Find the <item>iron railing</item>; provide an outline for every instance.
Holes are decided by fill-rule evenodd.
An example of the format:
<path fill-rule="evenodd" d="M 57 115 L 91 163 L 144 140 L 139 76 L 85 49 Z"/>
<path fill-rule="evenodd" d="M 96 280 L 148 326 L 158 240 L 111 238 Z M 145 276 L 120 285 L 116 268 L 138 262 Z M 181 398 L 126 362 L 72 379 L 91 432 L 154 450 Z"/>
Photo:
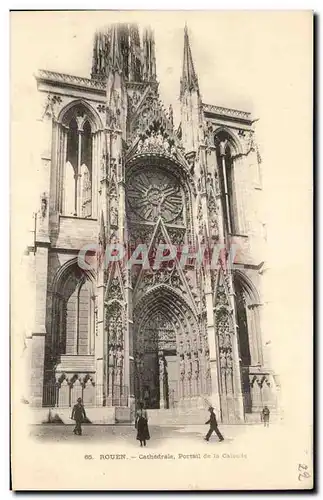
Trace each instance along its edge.
<path fill-rule="evenodd" d="M 127 386 L 119 386 L 114 385 L 113 389 L 109 395 L 106 385 L 94 385 L 86 386 L 80 385 L 76 387 L 68 384 L 60 384 L 53 383 L 49 384 L 45 384 L 43 390 L 43 407 L 59 407 L 64 408 L 73 406 L 77 401 L 78 397 L 82 399 L 84 405 L 88 407 L 103 406 L 119 406 L 123 407 L 128 406 L 128 401 L 129 391 Z"/>

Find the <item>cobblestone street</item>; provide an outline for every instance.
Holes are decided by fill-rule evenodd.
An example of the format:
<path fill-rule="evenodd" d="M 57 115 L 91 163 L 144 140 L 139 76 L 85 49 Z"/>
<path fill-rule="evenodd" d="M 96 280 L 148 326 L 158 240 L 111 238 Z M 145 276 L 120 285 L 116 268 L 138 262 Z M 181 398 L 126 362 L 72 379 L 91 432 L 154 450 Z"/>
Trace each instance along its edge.
<path fill-rule="evenodd" d="M 176 443 L 176 446 L 203 447 L 214 446 L 223 448 L 232 447 L 232 445 L 242 445 L 247 442 L 253 441 L 258 442 L 258 439 L 268 443 L 280 434 L 278 426 L 273 426 L 267 429 L 260 425 L 220 425 L 219 427 L 226 440 L 220 443 L 215 433 L 207 444 L 203 439 L 209 427 L 206 425 L 190 425 L 188 426 L 150 426 L 150 433 L 151 438 L 147 445 L 147 449 L 163 449 L 168 448 Z M 91 442 L 97 444 L 104 443 L 121 448 L 125 445 L 136 448 L 140 445 L 136 439 L 136 431 L 134 426 L 126 425 L 83 425 L 83 436 L 77 436 L 73 434 L 73 425 L 67 425 L 43 424 L 31 427 L 30 434 L 35 437 L 37 441 L 46 442 L 87 443 Z"/>

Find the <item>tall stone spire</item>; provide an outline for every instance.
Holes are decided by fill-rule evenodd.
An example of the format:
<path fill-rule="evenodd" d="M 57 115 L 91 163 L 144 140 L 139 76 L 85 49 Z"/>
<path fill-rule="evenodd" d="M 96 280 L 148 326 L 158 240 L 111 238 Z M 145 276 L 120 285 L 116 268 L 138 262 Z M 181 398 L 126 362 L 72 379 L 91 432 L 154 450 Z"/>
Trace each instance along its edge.
<path fill-rule="evenodd" d="M 129 47 L 130 45 L 129 54 L 130 58 L 129 63 L 129 81 L 141 81 L 142 75 L 142 54 L 141 50 L 140 41 L 139 29 L 137 25 L 131 24 L 129 27 Z"/>
<path fill-rule="evenodd" d="M 127 30 L 124 30 L 124 25 L 112 25 L 109 29 L 109 36 L 110 42 L 108 58 L 108 74 L 106 84 L 106 122 L 110 129 L 121 131 L 124 136 L 126 128 L 126 119 L 127 99 L 125 85 L 126 74 L 123 55 L 127 53 L 122 54 L 122 47 L 124 36 Z M 121 148 L 119 144 L 117 150 L 121 150 Z"/>
<path fill-rule="evenodd" d="M 108 37 L 106 33 L 102 31 L 98 31 L 95 33 L 93 47 L 92 67 L 91 78 L 103 78 L 107 76 L 107 67 L 108 45 Z"/>
<path fill-rule="evenodd" d="M 148 81 L 156 81 L 156 64 L 155 49 L 155 45 L 154 34 L 151 28 L 145 28 L 143 35 L 143 80 Z"/>
<path fill-rule="evenodd" d="M 195 70 L 191 50 L 189 39 L 187 26 L 185 24 L 184 33 L 184 43 L 183 62 L 183 66 L 181 82 L 181 95 L 186 91 L 190 92 L 195 91 L 199 94 L 199 90 L 198 79 Z"/>
<path fill-rule="evenodd" d="M 201 124 L 201 98 L 199 89 L 198 80 L 194 67 L 190 44 L 189 41 L 187 25 L 185 26 L 184 33 L 184 41 L 183 64 L 182 77 L 180 83 L 181 122 L 182 140 L 183 145 L 187 153 L 195 152 L 196 153 L 199 146 L 199 128 Z"/>
<path fill-rule="evenodd" d="M 114 24 L 111 28 L 111 37 L 109 55 L 108 60 L 109 70 L 113 72 L 117 72 L 121 73 L 122 71 L 122 60 L 120 52 L 120 46 L 118 36 L 118 26 Z"/>

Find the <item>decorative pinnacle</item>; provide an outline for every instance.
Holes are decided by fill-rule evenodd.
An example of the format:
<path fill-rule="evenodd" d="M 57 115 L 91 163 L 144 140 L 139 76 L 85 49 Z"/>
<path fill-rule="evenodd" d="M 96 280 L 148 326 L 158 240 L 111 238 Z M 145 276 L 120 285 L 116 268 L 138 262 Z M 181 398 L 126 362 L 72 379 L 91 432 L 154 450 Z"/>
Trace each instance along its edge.
<path fill-rule="evenodd" d="M 189 39 L 187 26 L 185 23 L 184 34 L 184 41 L 183 64 L 183 68 L 181 82 L 181 95 L 186 91 L 195 91 L 199 93 L 199 89 L 198 80 L 195 70 L 193 61 Z"/>

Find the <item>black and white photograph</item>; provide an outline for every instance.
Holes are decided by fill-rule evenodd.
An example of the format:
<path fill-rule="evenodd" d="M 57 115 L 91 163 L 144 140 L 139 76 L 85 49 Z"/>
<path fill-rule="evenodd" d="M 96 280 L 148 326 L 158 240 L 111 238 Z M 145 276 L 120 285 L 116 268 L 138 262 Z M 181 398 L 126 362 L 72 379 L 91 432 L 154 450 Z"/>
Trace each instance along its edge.
<path fill-rule="evenodd" d="M 188 490 L 309 489 L 313 488 L 311 275 L 304 276 L 304 259 L 311 259 L 312 125 L 312 12 L 202 11 L 125 12 L 111 11 L 12 11 L 11 20 L 12 248 L 12 337 L 13 487 L 17 490 L 95 489 L 100 490 Z M 287 246 L 292 229 L 298 249 Z M 291 137 L 297 124 L 299 135 Z"/>

